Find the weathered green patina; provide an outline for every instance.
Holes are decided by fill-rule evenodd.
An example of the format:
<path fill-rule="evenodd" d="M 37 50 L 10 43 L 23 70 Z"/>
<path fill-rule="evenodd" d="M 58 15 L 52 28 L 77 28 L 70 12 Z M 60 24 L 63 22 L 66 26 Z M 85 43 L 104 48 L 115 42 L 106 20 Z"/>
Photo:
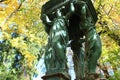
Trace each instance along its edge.
<path fill-rule="evenodd" d="M 45 4 L 43 5 L 42 9 L 41 18 L 45 26 L 45 30 L 48 34 L 49 36 L 48 40 L 48 44 L 46 48 L 45 59 L 45 65 L 47 70 L 46 74 L 43 78 L 45 79 L 43 80 L 65 80 L 67 79 L 70 80 L 68 73 L 67 63 L 66 54 L 66 48 L 68 45 L 68 41 L 70 40 L 72 41 L 70 45 L 74 53 L 73 57 L 75 73 L 76 73 L 76 80 L 82 79 L 86 79 L 86 76 L 88 76 L 87 78 L 88 80 L 89 75 L 94 74 L 96 69 L 97 61 L 99 59 L 101 52 L 101 41 L 99 36 L 96 31 L 95 26 L 95 24 L 97 20 L 97 15 L 93 6 L 91 0 L 50 0 Z M 64 76 L 64 78 L 62 78 L 58 79 L 58 75 L 57 74 L 65 75 Z M 81 44 L 85 43 L 85 45 L 84 46 Z M 56 78 L 55 76 L 56 74 Z"/>

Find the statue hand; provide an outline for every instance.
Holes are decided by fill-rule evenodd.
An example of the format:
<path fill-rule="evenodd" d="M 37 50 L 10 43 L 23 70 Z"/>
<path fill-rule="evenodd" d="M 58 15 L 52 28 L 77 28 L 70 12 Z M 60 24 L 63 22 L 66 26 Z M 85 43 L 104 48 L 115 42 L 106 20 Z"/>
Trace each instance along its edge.
<path fill-rule="evenodd" d="M 52 22 L 47 15 L 45 15 L 45 19 L 46 23 L 51 23 Z"/>
<path fill-rule="evenodd" d="M 52 22 L 46 14 L 44 14 L 43 13 L 42 18 L 43 23 L 50 25 L 52 24 Z"/>
<path fill-rule="evenodd" d="M 49 19 L 47 15 L 46 14 L 42 14 L 42 20 L 47 23 L 48 21 L 49 23 Z"/>
<path fill-rule="evenodd" d="M 72 2 L 70 5 L 70 12 L 74 13 L 75 9 L 74 4 Z"/>
<path fill-rule="evenodd" d="M 61 17 L 62 16 L 62 12 L 60 10 L 62 9 L 57 9 L 56 13 L 57 17 Z"/>
<path fill-rule="evenodd" d="M 69 17 L 71 17 L 71 15 L 75 12 L 75 8 L 73 3 L 70 3 L 70 10 L 66 15 L 67 20 Z"/>

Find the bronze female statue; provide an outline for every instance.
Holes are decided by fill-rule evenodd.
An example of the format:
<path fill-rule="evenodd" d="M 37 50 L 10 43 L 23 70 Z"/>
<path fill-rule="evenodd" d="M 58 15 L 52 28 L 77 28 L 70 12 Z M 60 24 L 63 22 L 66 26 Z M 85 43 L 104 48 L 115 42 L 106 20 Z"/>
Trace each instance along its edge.
<path fill-rule="evenodd" d="M 48 33 L 49 37 L 48 44 L 46 49 L 45 58 L 45 63 L 47 70 L 46 75 L 48 75 L 52 73 L 60 73 L 67 74 L 68 69 L 67 68 L 66 52 L 66 48 L 68 45 L 68 41 L 71 40 L 71 47 L 74 53 L 73 59 L 74 63 L 74 67 L 76 75 L 76 80 L 83 79 L 85 79 L 87 75 L 95 74 L 96 67 L 97 63 L 98 58 L 99 59 L 101 52 L 101 41 L 99 36 L 96 31 L 95 26 L 95 24 L 97 20 L 97 15 L 93 6 L 91 0 L 50 0 L 45 4 L 43 5 L 42 9 L 41 18 L 45 27 L 45 31 Z M 84 43 L 85 43 L 85 47 L 81 44 Z M 52 79 L 47 79 L 50 80 L 54 80 Z"/>

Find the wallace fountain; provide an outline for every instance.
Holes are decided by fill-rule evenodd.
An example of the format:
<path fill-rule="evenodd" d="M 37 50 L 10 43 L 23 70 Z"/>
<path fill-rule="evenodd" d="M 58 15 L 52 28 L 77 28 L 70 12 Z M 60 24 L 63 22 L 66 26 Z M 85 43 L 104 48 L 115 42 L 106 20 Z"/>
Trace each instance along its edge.
<path fill-rule="evenodd" d="M 46 70 L 46 72 L 45 76 L 41 77 L 44 79 L 42 80 L 71 80 L 71 79 L 68 73 L 67 61 L 66 54 L 66 47 L 69 46 L 70 46 L 74 54 L 73 57 L 74 66 L 74 70 L 76 75 L 76 80 L 95 80 L 94 78 L 94 74 L 96 74 L 95 70 L 96 72 L 97 61 L 99 58 L 101 54 L 101 49 L 102 49 L 101 45 L 101 41 L 99 36 L 97 32 L 96 33 L 96 29 L 95 25 L 97 20 L 98 20 L 96 12 L 91 0 L 50 0 L 47 2 L 42 6 L 41 19 L 45 27 L 45 31 L 47 32 L 48 36 L 48 43 L 46 47 L 45 57 L 44 58 Z"/>

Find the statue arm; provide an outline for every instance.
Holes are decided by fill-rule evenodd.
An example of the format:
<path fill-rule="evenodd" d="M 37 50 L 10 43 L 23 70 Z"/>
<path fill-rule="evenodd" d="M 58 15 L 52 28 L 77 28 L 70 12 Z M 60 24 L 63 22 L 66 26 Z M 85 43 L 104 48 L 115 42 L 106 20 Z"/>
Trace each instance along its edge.
<path fill-rule="evenodd" d="M 49 10 L 46 10 L 45 5 L 42 6 L 41 17 L 40 17 L 44 25 L 45 25 L 45 31 L 49 34 L 50 29 L 53 23 L 53 21 L 55 17 L 58 17 L 58 15 L 56 15 L 56 13 L 59 14 L 60 12 L 62 12 L 63 9 L 64 9 L 63 7 L 66 7 L 66 5 L 70 5 L 70 9 L 69 9 L 69 12 L 67 12 L 67 14 L 64 14 L 65 19 L 69 19 L 69 18 L 74 12 L 75 10 L 74 4 L 68 0 L 68 1 L 65 1 L 66 2 L 60 3 L 59 5 L 56 6 Z M 50 11 L 53 11 L 53 12 Z M 63 12 L 63 13 L 65 13 Z M 51 19 L 53 19 L 51 20 Z M 54 12 L 54 13 L 53 13 Z M 55 16 L 56 15 L 56 16 Z M 63 15 L 62 15 L 63 16 Z"/>
<path fill-rule="evenodd" d="M 71 1 L 70 6 L 70 10 L 66 15 L 65 17 L 67 18 L 65 19 L 69 19 L 75 11 L 75 8 L 73 3 Z"/>
<path fill-rule="evenodd" d="M 42 6 L 41 16 L 40 17 L 45 27 L 44 27 L 46 32 L 49 34 L 50 28 L 52 24 L 52 21 L 49 19 L 48 14 L 47 16 Z"/>

